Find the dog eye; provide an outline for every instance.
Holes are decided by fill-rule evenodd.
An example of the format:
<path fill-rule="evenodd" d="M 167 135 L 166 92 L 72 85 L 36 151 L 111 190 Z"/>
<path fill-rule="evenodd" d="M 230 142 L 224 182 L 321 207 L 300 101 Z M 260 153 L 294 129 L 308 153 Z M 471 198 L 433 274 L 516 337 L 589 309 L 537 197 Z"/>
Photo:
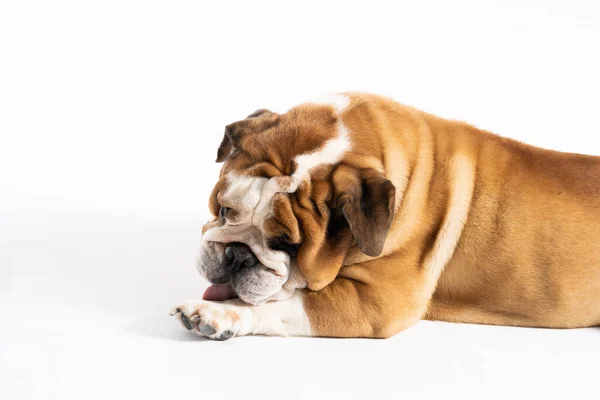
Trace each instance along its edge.
<path fill-rule="evenodd" d="M 219 213 L 220 218 L 223 223 L 227 222 L 226 221 L 226 218 L 227 212 L 231 209 L 227 207 L 221 207 Z"/>

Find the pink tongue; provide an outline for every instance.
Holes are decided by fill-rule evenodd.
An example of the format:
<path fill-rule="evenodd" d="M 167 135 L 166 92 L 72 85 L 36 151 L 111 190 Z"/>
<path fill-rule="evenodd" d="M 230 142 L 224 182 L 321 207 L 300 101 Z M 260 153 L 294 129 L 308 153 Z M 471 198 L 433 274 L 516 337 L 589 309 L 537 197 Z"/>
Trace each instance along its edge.
<path fill-rule="evenodd" d="M 203 300 L 216 301 L 220 301 L 238 297 L 237 295 L 232 287 L 231 282 L 226 284 L 213 284 L 207 288 L 203 295 Z"/>

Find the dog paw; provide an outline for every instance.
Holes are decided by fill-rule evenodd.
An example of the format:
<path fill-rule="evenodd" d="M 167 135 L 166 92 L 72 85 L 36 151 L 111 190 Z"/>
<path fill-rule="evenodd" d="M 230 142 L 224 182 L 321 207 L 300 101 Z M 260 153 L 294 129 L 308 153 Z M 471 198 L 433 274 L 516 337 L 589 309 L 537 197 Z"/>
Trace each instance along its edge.
<path fill-rule="evenodd" d="M 226 340 L 232 337 L 242 335 L 245 319 L 247 316 L 244 309 L 235 305 L 218 302 L 199 300 L 189 300 L 175 307 L 170 311 L 170 315 L 175 316 L 179 319 L 185 328 L 201 336 L 215 340 Z"/>

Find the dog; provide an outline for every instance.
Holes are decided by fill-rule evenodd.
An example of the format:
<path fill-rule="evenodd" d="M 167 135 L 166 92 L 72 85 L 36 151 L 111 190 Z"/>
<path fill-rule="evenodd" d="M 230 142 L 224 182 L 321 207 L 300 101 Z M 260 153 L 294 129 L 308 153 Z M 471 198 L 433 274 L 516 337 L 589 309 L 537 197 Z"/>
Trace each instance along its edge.
<path fill-rule="evenodd" d="M 443 119 L 376 95 L 357 93 L 335 94 L 294 107 L 282 115 L 262 109 L 226 127 L 216 160 L 224 163 L 208 204 L 214 219 L 204 226 L 197 269 L 212 284 L 200 300 L 188 300 L 170 310 L 188 330 L 207 338 L 221 340 L 244 335 L 261 335 L 388 338 L 423 319 L 466 323 L 555 328 L 586 327 L 600 325 L 600 157 L 564 153 L 541 149 L 483 131 L 465 123 Z"/>

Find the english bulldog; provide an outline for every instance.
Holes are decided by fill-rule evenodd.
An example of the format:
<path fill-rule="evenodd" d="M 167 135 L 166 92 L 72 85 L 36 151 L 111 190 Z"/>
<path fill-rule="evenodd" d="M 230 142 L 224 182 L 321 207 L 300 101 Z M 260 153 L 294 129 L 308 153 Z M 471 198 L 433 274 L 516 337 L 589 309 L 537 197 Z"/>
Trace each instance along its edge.
<path fill-rule="evenodd" d="M 227 126 L 216 159 L 224 164 L 208 203 L 214 219 L 204 226 L 197 269 L 212 284 L 200 300 L 188 300 L 171 310 L 189 331 L 205 337 L 220 340 L 251 334 L 383 338 L 389 337 L 423 319 L 468 323 L 557 328 L 587 327 L 600 324 L 600 157 L 544 150 L 486 132 L 465 123 L 443 119 L 374 95 L 352 93 L 333 95 L 294 107 L 282 115 L 263 109 Z"/>

